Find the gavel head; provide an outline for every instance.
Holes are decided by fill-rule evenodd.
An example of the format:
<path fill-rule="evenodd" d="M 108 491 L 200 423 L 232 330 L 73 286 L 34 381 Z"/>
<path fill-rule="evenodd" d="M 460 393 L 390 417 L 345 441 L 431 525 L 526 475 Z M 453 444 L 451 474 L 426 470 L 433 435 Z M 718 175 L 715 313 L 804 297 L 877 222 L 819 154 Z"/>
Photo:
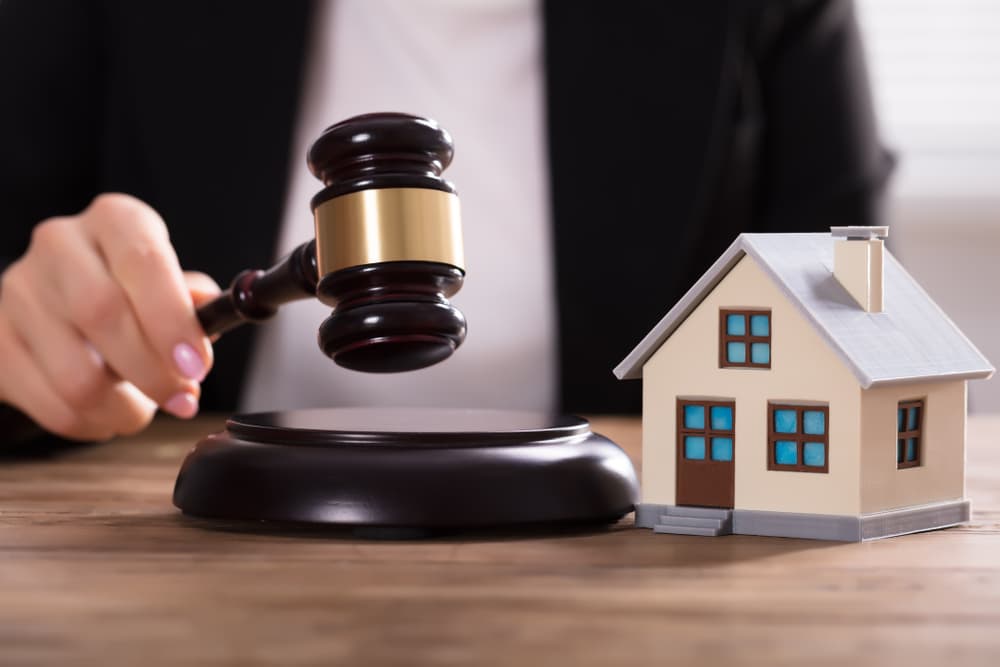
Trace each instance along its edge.
<path fill-rule="evenodd" d="M 368 372 L 393 372 L 420 369 L 448 358 L 466 337 L 466 318 L 447 300 L 461 288 L 465 274 L 458 198 L 453 185 L 440 176 L 454 155 L 449 134 L 432 121 L 407 114 L 375 113 L 355 117 L 327 128 L 308 150 L 308 168 L 326 186 L 311 201 L 314 214 L 318 281 L 317 296 L 334 310 L 319 328 L 319 345 L 340 366 Z"/>

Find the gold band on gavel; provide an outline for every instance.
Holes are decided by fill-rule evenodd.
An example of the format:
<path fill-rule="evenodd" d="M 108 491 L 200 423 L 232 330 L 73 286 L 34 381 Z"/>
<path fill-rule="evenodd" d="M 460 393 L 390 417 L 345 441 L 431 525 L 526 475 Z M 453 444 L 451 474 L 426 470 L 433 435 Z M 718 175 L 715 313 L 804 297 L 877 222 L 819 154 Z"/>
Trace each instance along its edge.
<path fill-rule="evenodd" d="M 458 196 L 438 190 L 415 188 L 388 188 L 360 191 L 329 199 L 314 210 L 317 263 L 320 276 L 348 267 L 388 261 L 429 261 L 445 263 L 464 270 L 464 257 Z"/>

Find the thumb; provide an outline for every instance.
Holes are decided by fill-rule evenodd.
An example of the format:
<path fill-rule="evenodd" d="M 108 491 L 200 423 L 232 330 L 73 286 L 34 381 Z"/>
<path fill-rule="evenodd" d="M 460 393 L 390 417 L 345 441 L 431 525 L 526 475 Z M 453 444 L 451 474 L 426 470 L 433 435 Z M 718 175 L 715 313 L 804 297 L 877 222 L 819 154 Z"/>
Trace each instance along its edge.
<path fill-rule="evenodd" d="M 221 290 L 217 283 L 209 276 L 205 273 L 194 271 L 185 271 L 184 278 L 195 306 L 197 307 L 209 301 L 219 294 Z"/>
<path fill-rule="evenodd" d="M 193 305 L 197 308 L 216 297 L 221 291 L 220 287 L 211 277 L 204 273 L 195 271 L 184 271 L 184 278 L 185 282 L 193 301 Z M 218 339 L 219 335 L 210 336 L 210 339 L 213 343 Z"/>

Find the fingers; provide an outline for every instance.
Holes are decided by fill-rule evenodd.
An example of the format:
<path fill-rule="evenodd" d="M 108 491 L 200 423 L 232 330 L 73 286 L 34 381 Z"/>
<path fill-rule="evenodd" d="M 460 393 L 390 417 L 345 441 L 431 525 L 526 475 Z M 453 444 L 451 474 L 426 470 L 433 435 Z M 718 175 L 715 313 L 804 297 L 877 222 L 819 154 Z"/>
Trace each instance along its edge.
<path fill-rule="evenodd" d="M 200 308 L 204 304 L 210 301 L 220 294 L 221 290 L 217 283 L 210 277 L 206 274 L 200 272 L 188 271 L 183 274 L 193 301 L 196 308 Z M 209 337 L 213 344 L 222 334 L 217 333 Z"/>
<path fill-rule="evenodd" d="M 101 195 L 79 216 L 51 219 L 36 226 L 28 252 L 0 276 L 0 352 L 4 373 L 0 374 L 0 399 L 16 405 L 50 431 L 68 437 L 90 439 L 137 431 L 149 423 L 157 405 L 180 417 L 196 415 L 201 381 L 212 364 L 212 349 L 196 318 L 194 304 L 217 293 L 218 288 L 206 275 L 182 273 L 161 218 L 145 204 L 125 195 Z"/>
<path fill-rule="evenodd" d="M 184 278 L 189 292 L 196 308 L 211 300 L 220 294 L 221 289 L 215 281 L 208 275 L 200 272 L 192 271 L 185 271 Z"/>
<path fill-rule="evenodd" d="M 5 373 L 0 376 L 0 399 L 17 407 L 49 432 L 71 439 L 90 440 L 104 440 L 117 435 L 128 435 L 143 430 L 155 413 L 156 405 L 134 387 L 121 381 L 110 386 L 98 401 L 88 395 L 89 410 L 76 409 L 61 397 L 61 393 L 34 362 L 33 357 L 5 317 L 0 315 L 0 354 L 5 362 Z"/>
<path fill-rule="evenodd" d="M 181 417 L 192 417 L 197 411 L 197 382 L 182 376 L 153 346 L 136 316 L 126 290 L 110 272 L 86 228 L 73 219 L 58 219 L 44 222 L 36 228 L 29 253 L 36 250 L 37 260 L 25 263 L 24 278 L 17 274 L 11 278 L 15 295 L 23 293 L 25 298 L 13 298 L 11 306 L 17 312 L 14 321 L 23 340 L 28 341 L 37 362 L 42 368 L 53 368 L 49 358 L 64 356 L 59 349 L 69 341 L 67 329 L 94 347 L 114 375 L 134 384 L 145 394 L 169 411 Z M 30 302 L 35 302 L 49 316 L 49 320 L 41 320 Z M 58 387 L 67 382 L 50 373 L 49 380 Z M 104 387 L 85 387 L 81 394 L 91 390 L 98 396 Z M 70 353 L 78 357 L 80 348 L 77 344 Z"/>
<path fill-rule="evenodd" d="M 192 299 L 175 253 L 169 242 L 166 226 L 155 211 L 136 199 L 122 195 L 103 195 L 95 200 L 84 216 L 84 229 L 89 234 L 114 280 L 120 287 L 140 332 L 163 362 L 184 378 L 198 382 L 203 379 L 212 363 L 212 349 L 195 316 Z M 109 290 L 101 293 L 107 296 L 110 316 L 120 316 L 121 298 Z M 139 368 L 130 366 L 133 372 L 141 372 Z"/>
<path fill-rule="evenodd" d="M 50 432 L 67 437 L 86 439 L 88 435 L 101 437 L 105 434 L 94 434 L 87 423 L 69 406 L 59 396 L 51 387 L 42 373 L 35 365 L 29 351 L 25 349 L 16 335 L 7 323 L 6 318 L 0 318 L 0 344 L 5 364 L 5 371 L 0 377 L 4 401 L 16 406 L 31 417 L 38 424 Z M 3 294 L 4 299 L 8 299 L 9 285 L 5 279 Z"/>
<path fill-rule="evenodd" d="M 10 323 L 22 344 L 62 401 L 74 410 L 83 411 L 96 407 L 115 383 L 98 351 L 81 338 L 78 332 L 50 310 L 31 288 L 31 279 L 21 267 L 14 267 L 5 280 L 3 298 L 9 311 L 17 315 Z"/>

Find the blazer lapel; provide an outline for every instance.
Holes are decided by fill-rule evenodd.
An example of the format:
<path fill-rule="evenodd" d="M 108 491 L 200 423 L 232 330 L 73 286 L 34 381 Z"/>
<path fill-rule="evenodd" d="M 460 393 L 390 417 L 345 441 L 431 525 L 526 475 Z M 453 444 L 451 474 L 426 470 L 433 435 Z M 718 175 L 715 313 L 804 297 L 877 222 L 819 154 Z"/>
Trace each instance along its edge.
<path fill-rule="evenodd" d="M 610 371 L 679 296 L 677 285 L 693 284 L 691 254 L 709 256 L 724 239 L 715 239 L 709 252 L 701 250 L 697 226 L 699 196 L 716 165 L 716 135 L 729 36 L 726 2 L 688 3 L 678 12 L 673 2 L 563 2 L 547 0 L 544 5 L 548 122 L 558 301 L 562 408 L 571 411 L 637 412 L 640 404 L 640 383 L 618 383 Z"/>

